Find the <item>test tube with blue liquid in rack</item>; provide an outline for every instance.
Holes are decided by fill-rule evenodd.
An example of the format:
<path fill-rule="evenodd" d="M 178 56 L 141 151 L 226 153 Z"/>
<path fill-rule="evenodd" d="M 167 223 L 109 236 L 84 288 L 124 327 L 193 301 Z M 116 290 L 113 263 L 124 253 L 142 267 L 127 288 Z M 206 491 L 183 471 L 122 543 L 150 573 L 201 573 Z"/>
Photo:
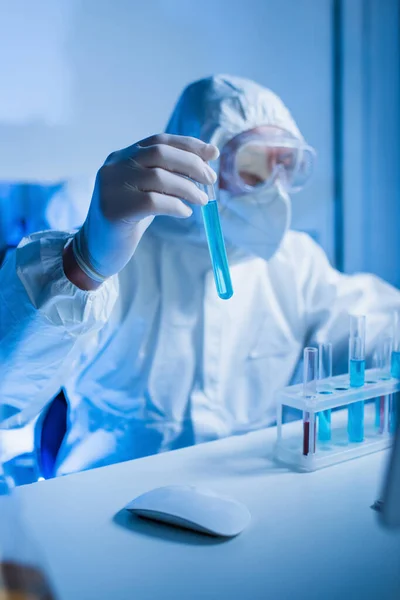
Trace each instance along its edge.
<path fill-rule="evenodd" d="M 351 381 L 349 386 L 349 374 L 343 374 L 320 379 L 315 376 L 316 366 L 312 358 L 313 354 L 317 361 L 317 350 L 313 348 L 304 350 L 304 381 L 278 390 L 276 394 L 277 408 L 277 443 L 275 449 L 275 456 L 279 461 L 303 471 L 311 471 L 387 448 L 392 444 L 393 432 L 398 412 L 395 404 L 391 405 L 390 401 L 400 395 L 400 379 L 388 377 L 388 366 L 392 339 L 381 338 L 377 347 L 380 356 L 371 370 L 364 372 L 364 365 L 352 364 L 350 368 Z M 351 326 L 350 361 L 365 361 L 365 319 L 356 317 L 356 324 Z M 287 407 L 301 412 L 302 418 L 298 420 L 284 420 Z M 383 404 L 379 404 L 379 426 L 376 426 L 378 415 L 374 412 L 378 404 L 373 402 L 377 400 L 384 400 Z M 331 413 L 331 421 L 321 419 L 321 415 Z M 318 424 L 317 441 L 315 427 L 316 420 Z M 392 423 L 389 419 L 392 411 Z M 319 369 L 322 375 L 322 365 Z"/>
<path fill-rule="evenodd" d="M 365 383 L 365 324 L 366 318 L 362 315 L 350 315 L 350 322 L 349 357 L 349 367 L 350 387 L 357 388 L 363 387 Z M 348 436 L 350 442 L 362 442 L 364 439 L 364 402 L 360 401 L 349 404 L 348 411 Z"/>
<path fill-rule="evenodd" d="M 393 316 L 393 344 L 391 360 L 391 375 L 393 378 L 400 379 L 400 312 L 396 311 Z"/>
<path fill-rule="evenodd" d="M 318 352 L 316 348 L 309 347 L 304 349 L 303 358 L 303 396 L 305 399 L 316 398 L 317 394 L 317 360 Z M 303 455 L 307 456 L 311 453 L 315 453 L 316 449 L 316 426 L 315 413 L 311 413 L 307 411 L 303 411 Z"/>
<path fill-rule="evenodd" d="M 209 251 L 211 260 L 215 283 L 218 295 L 222 299 L 228 299 L 232 297 L 233 291 L 229 267 L 224 240 L 220 222 L 215 190 L 213 185 L 204 185 L 200 187 L 205 191 L 210 201 L 204 206 L 202 206 L 202 213 Z"/>
<path fill-rule="evenodd" d="M 395 311 L 393 315 L 393 344 L 391 358 L 391 376 L 395 379 L 400 379 L 400 311 Z M 389 401 L 389 426 L 390 432 L 394 433 L 396 429 L 399 416 L 399 401 L 400 393 L 390 394 Z"/>
<path fill-rule="evenodd" d="M 318 347 L 318 377 L 319 381 L 323 380 L 324 383 L 319 383 L 317 387 L 318 394 L 327 395 L 332 393 L 331 381 L 332 373 L 332 344 L 328 342 L 329 343 L 320 343 Z M 324 442 L 331 441 L 331 408 L 318 413 L 318 440 Z"/>

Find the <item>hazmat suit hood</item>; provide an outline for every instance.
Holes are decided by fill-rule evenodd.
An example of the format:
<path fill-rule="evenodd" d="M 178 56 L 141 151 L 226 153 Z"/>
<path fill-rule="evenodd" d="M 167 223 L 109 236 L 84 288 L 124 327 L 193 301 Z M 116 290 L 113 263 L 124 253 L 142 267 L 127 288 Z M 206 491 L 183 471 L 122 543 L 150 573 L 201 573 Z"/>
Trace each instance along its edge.
<path fill-rule="evenodd" d="M 166 129 L 167 133 L 196 137 L 217 146 L 221 152 L 226 143 L 239 134 L 259 126 L 273 126 L 283 128 L 301 141 L 303 138 L 292 116 L 279 97 L 270 90 L 250 80 L 226 75 L 216 75 L 191 83 L 183 92 L 174 110 Z M 291 212 L 289 199 L 285 191 L 276 184 L 269 190 L 255 190 L 242 196 L 233 198 L 224 190 L 219 190 L 216 183 L 216 188 L 223 232 L 229 250 L 240 248 L 253 254 L 269 259 L 277 249 L 289 225 Z M 187 239 L 199 243 L 206 243 L 200 208 L 191 206 L 194 214 L 189 219 L 177 221 L 170 218 L 158 217 L 153 226 L 164 236 L 173 236 L 184 233 Z M 210 164 L 219 173 L 219 160 Z"/>
<path fill-rule="evenodd" d="M 176 105 L 166 129 L 167 133 L 196 137 L 204 141 L 215 145 L 221 150 L 228 141 L 237 135 L 247 130 L 266 125 L 281 127 L 299 139 L 303 139 L 299 130 L 290 113 L 279 97 L 270 90 L 250 80 L 227 75 L 216 75 L 195 82 L 186 87 Z"/>

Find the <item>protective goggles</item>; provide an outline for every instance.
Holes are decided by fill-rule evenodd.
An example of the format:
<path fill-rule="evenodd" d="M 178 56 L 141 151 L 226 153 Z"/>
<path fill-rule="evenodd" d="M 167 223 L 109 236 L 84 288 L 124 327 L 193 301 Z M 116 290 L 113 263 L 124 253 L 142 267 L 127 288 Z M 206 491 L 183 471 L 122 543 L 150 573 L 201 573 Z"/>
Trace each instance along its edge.
<path fill-rule="evenodd" d="M 301 190 L 310 178 L 312 173 L 315 160 L 315 153 L 314 149 L 283 129 L 272 127 L 264 128 L 262 133 L 251 131 L 240 134 L 228 143 L 229 147 L 226 163 L 230 175 L 233 179 L 236 186 L 244 192 L 252 192 L 256 189 L 272 187 L 278 180 L 287 191 L 292 193 Z"/>

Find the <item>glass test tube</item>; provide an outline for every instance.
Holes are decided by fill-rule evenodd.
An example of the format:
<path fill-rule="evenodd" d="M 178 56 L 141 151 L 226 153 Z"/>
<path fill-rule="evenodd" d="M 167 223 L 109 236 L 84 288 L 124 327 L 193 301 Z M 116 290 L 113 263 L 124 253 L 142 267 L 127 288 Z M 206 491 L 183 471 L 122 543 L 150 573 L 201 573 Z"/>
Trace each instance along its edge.
<path fill-rule="evenodd" d="M 232 297 L 233 293 L 229 267 L 224 240 L 222 232 L 214 187 L 213 185 L 200 186 L 208 196 L 209 200 L 208 204 L 202 207 L 202 213 L 209 250 L 217 292 L 219 297 L 223 299 L 228 299 Z"/>
<path fill-rule="evenodd" d="M 391 359 L 391 375 L 393 378 L 400 379 L 400 311 L 395 311 L 393 314 L 393 343 Z M 398 416 L 400 395 L 398 392 L 393 394 L 389 398 L 389 432 L 395 433 Z"/>
<path fill-rule="evenodd" d="M 316 397 L 317 391 L 317 362 L 318 352 L 316 348 L 305 348 L 303 355 L 304 359 L 303 372 L 303 394 L 304 398 L 311 398 Z M 307 456 L 311 453 L 315 453 L 316 447 L 316 427 L 315 414 L 304 411 L 303 414 L 303 455 Z"/>
<path fill-rule="evenodd" d="M 392 337 L 388 336 L 384 336 L 380 341 L 379 348 L 379 352 L 380 360 L 379 358 L 380 366 L 379 365 L 380 373 L 380 379 L 385 380 L 389 380 L 391 377 L 391 359 L 392 355 L 393 341 Z"/>
<path fill-rule="evenodd" d="M 365 382 L 365 316 L 359 315 L 352 315 L 350 319 L 349 359 L 349 363 L 350 387 L 361 388 Z M 348 408 L 348 436 L 350 442 L 362 442 L 364 439 L 364 401 L 351 403 Z"/>
<path fill-rule="evenodd" d="M 400 379 L 400 312 L 396 311 L 393 315 L 393 345 L 391 359 L 391 376 L 394 378 Z"/>
<path fill-rule="evenodd" d="M 330 394 L 332 393 L 330 380 L 332 376 L 332 343 L 321 343 L 318 348 L 319 352 L 319 361 L 318 376 L 319 380 L 326 380 L 323 385 L 318 390 L 320 394 Z M 318 439 L 321 441 L 331 441 L 331 408 L 318 413 Z"/>
<path fill-rule="evenodd" d="M 384 380 L 390 379 L 392 346 L 392 338 L 388 336 L 380 338 L 374 358 L 374 365 L 377 370 L 377 375 L 379 379 Z M 386 408 L 391 399 L 386 400 L 386 396 L 381 396 L 375 399 L 375 426 L 381 434 L 386 430 L 387 410 Z"/>

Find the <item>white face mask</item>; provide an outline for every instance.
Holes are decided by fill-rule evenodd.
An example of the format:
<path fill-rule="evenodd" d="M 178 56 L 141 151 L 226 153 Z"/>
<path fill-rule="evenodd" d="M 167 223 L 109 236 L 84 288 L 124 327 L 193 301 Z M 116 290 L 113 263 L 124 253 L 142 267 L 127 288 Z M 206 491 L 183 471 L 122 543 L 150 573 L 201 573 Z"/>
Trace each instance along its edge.
<path fill-rule="evenodd" d="M 247 253 L 269 260 L 277 250 L 290 224 L 291 216 L 291 205 L 290 198 L 278 183 L 270 188 L 236 196 L 225 190 L 218 190 L 218 203 L 222 230 L 229 256 L 231 250 L 235 248 L 243 250 Z M 193 214 L 189 219 L 174 219 L 170 217 L 157 217 L 153 222 L 152 231 L 166 239 L 178 239 L 183 233 L 187 241 L 204 246 L 207 244 L 202 214 L 199 206 L 192 206 Z"/>
<path fill-rule="evenodd" d="M 227 242 L 252 254 L 268 260 L 272 257 L 279 247 L 284 236 L 290 225 L 291 213 L 291 205 L 289 196 L 278 183 L 268 190 L 260 190 L 253 193 L 233 196 L 226 190 L 219 190 L 219 206 L 222 231 Z"/>

